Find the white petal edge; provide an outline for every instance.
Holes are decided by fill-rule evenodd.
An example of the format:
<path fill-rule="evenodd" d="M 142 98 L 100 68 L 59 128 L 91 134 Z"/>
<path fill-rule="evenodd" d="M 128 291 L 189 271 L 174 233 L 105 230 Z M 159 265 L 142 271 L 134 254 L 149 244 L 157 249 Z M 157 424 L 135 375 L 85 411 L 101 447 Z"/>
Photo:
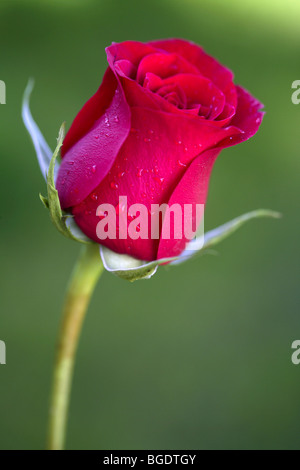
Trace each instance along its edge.
<path fill-rule="evenodd" d="M 72 216 L 68 216 L 70 217 L 67 217 L 65 222 L 68 229 L 75 238 L 80 241 L 88 243 L 92 243 L 92 240 L 85 235 L 78 226 Z"/>
<path fill-rule="evenodd" d="M 159 264 L 157 261 L 151 262 L 146 262 L 132 257 L 124 254 L 119 254 L 101 245 L 100 246 L 100 254 L 104 267 L 107 271 L 112 273 L 124 279 L 132 281 L 139 279 L 148 279 L 152 277 L 156 272 Z"/>
<path fill-rule="evenodd" d="M 34 80 L 30 79 L 28 83 L 24 92 L 23 98 L 22 109 L 22 118 L 26 128 L 32 140 L 36 153 L 41 172 L 46 181 L 46 174 L 47 176 L 48 169 L 53 153 L 48 145 L 39 128 L 33 118 L 31 113 L 29 104 L 32 91 L 34 87 Z M 54 173 L 54 181 L 56 182 L 57 175 L 59 167 L 58 161 L 55 166 Z"/>

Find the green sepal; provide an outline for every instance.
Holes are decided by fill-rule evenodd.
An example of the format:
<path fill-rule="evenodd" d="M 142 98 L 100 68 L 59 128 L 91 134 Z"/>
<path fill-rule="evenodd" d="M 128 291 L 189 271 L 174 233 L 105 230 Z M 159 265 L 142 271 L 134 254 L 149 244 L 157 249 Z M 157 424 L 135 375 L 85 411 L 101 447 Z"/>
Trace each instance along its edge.
<path fill-rule="evenodd" d="M 263 217 L 280 218 L 281 214 L 274 211 L 264 209 L 260 209 L 242 215 L 208 232 L 204 236 L 204 242 L 200 248 L 194 248 L 196 240 L 189 242 L 190 249 L 184 251 L 181 255 L 170 258 L 166 258 L 150 262 L 139 260 L 128 255 L 116 253 L 104 246 L 100 246 L 100 253 L 105 269 L 115 275 L 123 279 L 131 282 L 142 279 L 148 279 L 156 273 L 159 265 L 167 264 L 170 266 L 182 263 L 192 258 L 209 252 L 210 248 L 217 244 L 232 234 L 248 221 L 252 219 Z"/>
<path fill-rule="evenodd" d="M 106 270 L 123 279 L 132 282 L 142 279 L 148 279 L 152 277 L 156 272 L 159 265 L 168 263 L 178 258 L 175 257 L 157 260 L 150 262 L 140 260 L 124 254 L 119 254 L 101 245 L 100 250 L 102 261 Z"/>
<path fill-rule="evenodd" d="M 66 224 L 67 219 L 72 216 L 66 212 L 62 211 L 57 191 L 55 186 L 54 177 L 54 171 L 56 160 L 63 142 L 65 133 L 65 124 L 63 123 L 60 129 L 57 141 L 57 145 L 50 162 L 46 178 L 47 182 L 47 188 L 48 198 L 45 197 L 40 194 L 40 198 L 45 207 L 49 210 L 51 220 L 54 225 L 61 234 L 70 239 L 83 243 L 92 243 L 92 241 L 80 239 L 74 236 L 68 228 Z"/>
<path fill-rule="evenodd" d="M 49 210 L 49 203 L 48 198 L 44 197 L 40 192 L 39 197 L 45 208 Z"/>

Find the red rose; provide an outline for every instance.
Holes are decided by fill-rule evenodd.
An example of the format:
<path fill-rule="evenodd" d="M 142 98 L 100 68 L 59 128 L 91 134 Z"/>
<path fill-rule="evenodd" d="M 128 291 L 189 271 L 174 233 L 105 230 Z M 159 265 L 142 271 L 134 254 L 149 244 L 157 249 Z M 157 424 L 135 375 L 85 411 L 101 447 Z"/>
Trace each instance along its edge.
<path fill-rule="evenodd" d="M 100 87 L 96 93 L 84 106 L 75 119 L 64 141 L 61 154 L 62 160 L 56 184 L 62 208 L 72 213 L 77 224 L 88 237 L 118 253 L 124 253 L 143 260 L 153 260 L 178 255 L 184 250 L 187 239 L 168 239 L 107 239 L 102 241 L 97 237 L 96 228 L 99 221 L 96 211 L 99 204 L 108 203 L 118 207 L 119 196 L 127 196 L 128 204 L 143 203 L 151 211 L 151 204 L 198 204 L 205 204 L 210 174 L 214 161 L 222 149 L 248 139 L 256 133 L 262 120 L 262 104 L 241 87 L 234 85 L 232 72 L 204 52 L 198 45 L 180 39 L 173 39 L 145 43 L 129 41 L 109 46 L 106 51 L 109 64 Z"/>

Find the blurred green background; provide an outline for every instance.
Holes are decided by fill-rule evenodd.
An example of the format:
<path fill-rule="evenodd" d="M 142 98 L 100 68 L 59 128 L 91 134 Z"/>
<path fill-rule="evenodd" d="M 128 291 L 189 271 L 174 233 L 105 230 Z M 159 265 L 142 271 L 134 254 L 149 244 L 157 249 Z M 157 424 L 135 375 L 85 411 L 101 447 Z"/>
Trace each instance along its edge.
<path fill-rule="evenodd" d="M 258 135 L 249 142 L 223 151 L 214 168 L 205 216 L 206 229 L 210 229 L 244 212 L 261 207 L 282 211 L 283 220 L 262 219 L 252 222 L 217 247 L 218 256 L 203 256 L 174 269 L 162 268 L 152 280 L 130 284 L 106 273 L 96 289 L 80 341 L 73 386 L 67 442 L 68 449 L 295 449 L 300 447 L 300 368 L 291 363 L 291 342 L 300 338 L 299 298 L 299 164 L 300 107 L 291 103 L 291 82 L 300 78 L 299 59 L 300 32 L 299 25 L 300 1 L 168 0 L 86 0 L 0 1 L 0 77 L 7 85 L 7 105 L 0 105 L 1 203 L 1 244 L 2 248 L 0 337 L 7 345 L 7 365 L 0 365 L 0 449 L 43 449 L 53 358 L 64 290 L 79 249 L 77 244 L 65 239 L 56 232 L 38 198 L 39 191 L 45 194 L 45 184 L 40 173 L 32 145 L 20 117 L 22 94 L 29 77 L 34 77 L 36 85 L 32 98 L 32 112 L 50 145 L 54 148 L 60 123 L 65 120 L 68 127 L 82 105 L 98 87 L 106 66 L 104 47 L 115 41 L 131 39 L 144 41 L 169 37 L 181 37 L 195 41 L 235 72 L 236 82 L 247 88 L 265 104 L 267 114 Z"/>

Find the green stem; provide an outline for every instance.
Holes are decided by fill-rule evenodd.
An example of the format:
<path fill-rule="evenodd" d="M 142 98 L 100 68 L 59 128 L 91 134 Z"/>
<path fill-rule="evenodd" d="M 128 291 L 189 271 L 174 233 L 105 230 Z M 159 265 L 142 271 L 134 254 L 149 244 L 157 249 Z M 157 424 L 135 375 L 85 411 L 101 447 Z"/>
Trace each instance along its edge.
<path fill-rule="evenodd" d="M 50 450 L 62 450 L 64 446 L 67 417 L 73 369 L 76 351 L 79 337 L 83 322 L 94 288 L 99 277 L 103 270 L 103 265 L 100 259 L 99 252 L 99 246 L 95 244 L 84 245 L 73 272 L 67 289 L 63 312 L 63 316 L 60 331 L 53 380 L 53 386 L 51 399 L 48 444 L 47 448 Z"/>

